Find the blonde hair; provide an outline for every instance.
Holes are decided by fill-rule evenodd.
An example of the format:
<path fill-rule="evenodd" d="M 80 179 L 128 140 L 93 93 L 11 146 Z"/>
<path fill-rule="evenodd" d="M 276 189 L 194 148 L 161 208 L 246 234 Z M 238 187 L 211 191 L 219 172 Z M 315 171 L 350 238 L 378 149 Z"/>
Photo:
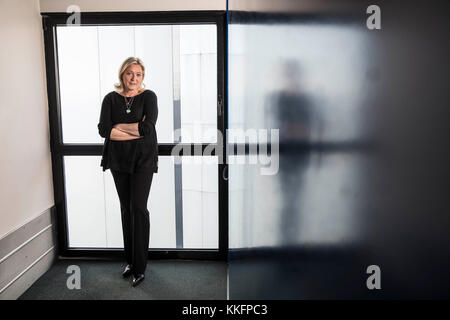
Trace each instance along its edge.
<path fill-rule="evenodd" d="M 123 92 L 125 88 L 125 86 L 122 78 L 123 74 L 128 67 L 133 64 L 137 64 L 141 66 L 142 70 L 142 77 L 141 88 L 138 89 L 142 89 L 145 88 L 145 84 L 143 82 L 145 75 L 145 68 L 143 63 L 142 60 L 136 57 L 128 57 L 122 64 L 119 70 L 118 77 L 119 75 L 119 83 L 115 83 L 114 86 L 117 90 Z"/>

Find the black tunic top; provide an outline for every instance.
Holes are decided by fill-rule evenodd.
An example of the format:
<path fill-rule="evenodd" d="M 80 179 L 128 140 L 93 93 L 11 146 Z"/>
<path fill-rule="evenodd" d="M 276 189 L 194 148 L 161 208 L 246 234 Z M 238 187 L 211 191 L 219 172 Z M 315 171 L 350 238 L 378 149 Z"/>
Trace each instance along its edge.
<path fill-rule="evenodd" d="M 130 113 L 126 113 L 125 98 L 115 91 L 108 93 L 103 99 L 98 127 L 98 130 L 101 137 L 105 138 L 102 157 L 100 166 L 103 166 L 103 171 L 110 169 L 131 173 L 140 172 L 158 172 L 158 147 L 157 136 L 155 127 L 158 115 L 157 98 L 156 94 L 150 90 L 146 90 L 135 96 L 132 104 Z M 110 134 L 114 125 L 118 123 L 134 123 L 138 121 L 138 127 L 139 133 L 143 138 L 119 141 L 110 139 Z M 142 121 L 144 115 L 146 116 L 144 121 Z"/>

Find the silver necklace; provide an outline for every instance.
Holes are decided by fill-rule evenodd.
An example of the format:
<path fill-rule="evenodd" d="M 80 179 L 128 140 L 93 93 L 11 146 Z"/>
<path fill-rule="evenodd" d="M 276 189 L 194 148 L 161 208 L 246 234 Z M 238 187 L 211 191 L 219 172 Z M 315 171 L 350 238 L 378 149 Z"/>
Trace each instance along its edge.
<path fill-rule="evenodd" d="M 131 106 L 134 100 L 134 96 L 132 97 L 131 97 L 130 101 L 127 101 L 126 97 L 124 96 L 126 111 L 127 114 L 131 112 Z"/>

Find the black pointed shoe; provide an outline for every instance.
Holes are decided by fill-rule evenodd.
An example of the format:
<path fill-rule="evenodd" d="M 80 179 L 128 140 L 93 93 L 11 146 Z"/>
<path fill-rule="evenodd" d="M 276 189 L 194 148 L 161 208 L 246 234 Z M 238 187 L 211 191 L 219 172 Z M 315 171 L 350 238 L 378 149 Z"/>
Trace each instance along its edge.
<path fill-rule="evenodd" d="M 135 287 L 141 282 L 144 280 L 145 276 L 144 274 L 140 274 L 136 276 L 133 276 L 132 286 Z"/>
<path fill-rule="evenodd" d="M 131 265 L 127 265 L 124 270 L 122 274 L 123 277 L 125 278 L 129 277 L 132 273 L 132 267 Z"/>

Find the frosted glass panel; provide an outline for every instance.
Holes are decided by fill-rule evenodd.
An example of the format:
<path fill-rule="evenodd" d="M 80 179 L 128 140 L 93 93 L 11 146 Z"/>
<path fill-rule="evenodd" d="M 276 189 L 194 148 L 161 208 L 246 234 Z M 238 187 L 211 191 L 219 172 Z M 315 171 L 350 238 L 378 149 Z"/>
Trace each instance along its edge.
<path fill-rule="evenodd" d="M 182 158 L 182 180 L 183 200 L 182 204 L 183 210 L 183 240 L 185 248 L 218 248 L 218 157 L 186 156 Z"/>
<path fill-rule="evenodd" d="M 99 55 L 98 44 L 98 32 L 97 27 L 85 26 L 87 27 L 57 27 L 58 60 L 60 87 L 61 116 L 63 140 L 66 143 L 80 143 L 101 142 L 102 138 L 99 136 L 97 126 L 99 118 L 100 106 L 102 99 L 100 88 L 100 80 L 99 75 L 101 74 L 98 56 Z"/>
<path fill-rule="evenodd" d="M 291 138 L 289 131 L 291 127 L 287 122 L 296 120 L 309 121 L 308 130 L 303 135 L 298 125 L 295 139 L 316 142 L 320 140 L 330 142 L 347 142 L 359 138 L 366 127 L 358 121 L 363 113 L 362 107 L 368 93 L 365 82 L 367 75 L 365 71 L 369 62 L 366 53 L 368 45 L 364 32 L 354 26 L 309 24 L 260 25 L 232 24 L 230 28 L 229 89 L 230 95 L 229 100 L 230 128 L 280 128 L 280 140 Z M 291 99 L 294 111 L 289 112 L 282 108 L 285 96 Z M 299 107 L 301 100 L 295 100 L 300 95 L 307 100 L 304 107 Z M 266 50 L 269 42 L 271 50 Z"/>
<path fill-rule="evenodd" d="M 104 179 L 102 171 L 98 169 L 99 156 L 64 156 L 65 178 L 65 183 L 67 211 L 68 243 L 68 247 L 107 247 L 108 237 L 106 218 L 105 195 Z"/>
<path fill-rule="evenodd" d="M 176 165 L 172 156 L 159 156 L 159 164 L 158 173 L 154 174 L 148 202 L 148 209 L 150 213 L 150 248 L 195 248 L 202 249 L 207 248 L 218 249 L 218 157 L 182 157 L 181 165 Z M 123 248 L 120 211 L 120 203 L 110 169 L 104 172 L 98 168 L 100 156 L 64 156 L 69 247 L 84 248 Z"/>
<path fill-rule="evenodd" d="M 157 94 L 159 110 L 157 129 L 159 143 L 175 143 L 179 135 L 174 130 L 180 129 L 181 141 L 188 143 L 205 143 L 217 141 L 217 48 L 216 25 L 201 24 L 203 25 L 162 25 L 128 26 L 57 26 L 58 63 L 60 84 L 63 143 L 101 143 L 102 139 L 98 134 L 97 128 L 102 100 L 105 95 L 115 89 L 113 85 L 118 82 L 118 72 L 121 64 L 128 56 L 136 56 L 142 59 L 146 68 L 144 83 L 147 88 L 152 90 Z"/>
<path fill-rule="evenodd" d="M 352 153 L 330 153 L 314 150 L 297 154 L 288 147 L 301 143 L 326 143 L 337 144 L 360 141 L 364 138 L 369 123 L 366 113 L 367 102 L 371 93 L 367 81 L 371 64 L 370 57 L 371 47 L 364 30 L 352 24 L 289 23 L 276 24 L 231 23 L 229 29 L 229 127 L 245 130 L 254 128 L 279 129 L 279 141 L 289 146 L 279 154 L 279 171 L 273 175 L 261 175 L 260 166 L 248 165 L 249 160 L 245 158 L 244 165 L 229 165 L 229 212 L 230 248 L 311 245 L 330 245 L 354 243 L 360 235 L 360 220 L 357 213 L 358 201 L 348 195 L 360 190 L 360 178 L 361 158 Z"/>
<path fill-rule="evenodd" d="M 190 25 L 180 27 L 180 62 L 181 84 L 180 88 L 181 94 L 181 114 L 182 142 L 188 143 L 191 142 L 202 143 L 217 142 L 217 136 L 216 132 L 217 124 L 217 62 L 216 39 L 216 25 Z"/>

